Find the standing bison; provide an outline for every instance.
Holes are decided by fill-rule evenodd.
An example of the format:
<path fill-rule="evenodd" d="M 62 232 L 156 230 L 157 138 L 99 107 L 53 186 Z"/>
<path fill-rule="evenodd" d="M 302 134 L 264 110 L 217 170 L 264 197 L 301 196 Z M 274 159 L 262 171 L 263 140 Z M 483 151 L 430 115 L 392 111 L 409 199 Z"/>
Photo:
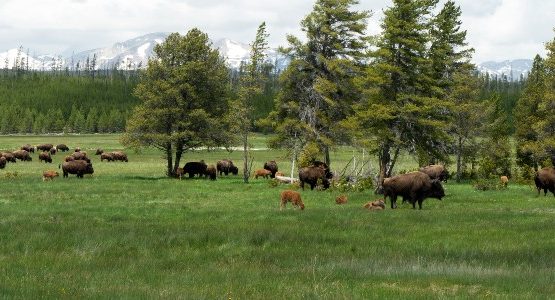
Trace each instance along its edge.
<path fill-rule="evenodd" d="M 24 150 L 17 150 L 13 152 L 13 156 L 17 159 L 18 159 L 22 161 L 32 161 L 32 159 L 28 151 Z"/>
<path fill-rule="evenodd" d="M 544 196 L 546 196 L 548 191 L 552 192 L 555 197 L 555 168 L 549 167 L 541 169 L 537 172 L 534 179 L 536 187 L 538 191 L 538 195 L 540 195 L 542 188 L 544 191 Z"/>
<path fill-rule="evenodd" d="M 216 165 L 217 171 L 221 177 L 223 173 L 227 176 L 230 173 L 234 174 L 232 175 L 237 175 L 238 173 L 238 169 L 233 163 L 231 160 L 224 159 L 219 161 L 218 161 Z"/>
<path fill-rule="evenodd" d="M 55 155 L 57 153 L 57 149 L 54 147 L 49 150 L 49 151 L 51 155 Z"/>
<path fill-rule="evenodd" d="M 31 153 L 34 153 L 35 149 L 34 147 L 29 144 L 27 144 L 22 146 L 21 145 L 20 150 L 25 150 Z"/>
<path fill-rule="evenodd" d="M 84 152 L 75 152 L 71 154 L 71 158 L 72 156 L 74 160 L 82 160 L 88 162 L 86 163 L 90 163 L 90 159 L 87 157 L 87 153 L 83 151 Z"/>
<path fill-rule="evenodd" d="M 69 151 L 69 147 L 67 145 L 63 144 L 58 144 L 56 147 L 57 150 L 60 151 L 64 152 Z"/>
<path fill-rule="evenodd" d="M 127 156 L 124 152 L 120 151 L 113 151 L 115 152 L 111 152 L 112 156 L 113 156 L 113 160 L 116 161 L 128 162 L 128 160 Z"/>
<path fill-rule="evenodd" d="M 114 159 L 114 157 L 112 153 L 102 153 L 100 157 L 101 158 L 101 162 L 104 162 L 102 161 L 107 160 L 109 162 L 113 161 Z"/>
<path fill-rule="evenodd" d="M 440 200 L 445 196 L 444 190 L 439 179 L 431 179 L 427 174 L 417 171 L 415 172 L 398 175 L 390 178 L 386 178 L 383 183 L 384 195 L 385 200 L 388 196 L 390 199 L 392 209 L 397 208 L 396 202 L 397 196 L 401 196 L 408 201 L 415 207 L 417 201 L 420 209 L 422 209 L 422 203 L 425 198 L 436 198 Z"/>
<path fill-rule="evenodd" d="M 424 173 L 428 175 L 431 179 L 437 179 L 441 181 L 447 182 L 447 180 L 449 177 L 449 173 L 446 168 L 442 165 L 431 165 L 420 168 L 419 171 Z"/>
<path fill-rule="evenodd" d="M 215 166 L 213 165 L 211 165 L 207 167 L 205 173 L 206 177 L 210 179 L 211 180 L 216 180 L 217 174 L 217 170 Z"/>
<path fill-rule="evenodd" d="M 73 160 L 75 161 L 64 162 L 62 165 L 63 176 L 64 178 L 68 177 L 68 174 L 76 174 L 78 178 L 83 178 L 84 173 L 85 174 L 93 174 L 94 172 L 92 165 L 92 164 L 87 162 L 83 160 Z"/>
<path fill-rule="evenodd" d="M 36 146 L 37 150 L 48 151 L 54 147 L 54 145 L 52 144 L 41 144 Z"/>
<path fill-rule="evenodd" d="M 318 184 L 318 180 L 322 182 L 324 189 L 327 189 L 330 185 L 329 181 L 328 174 L 325 168 L 321 166 L 317 167 L 313 166 L 309 166 L 299 170 L 299 174 L 300 186 L 304 191 L 304 183 L 308 183 L 313 191 L 314 187 Z"/>
<path fill-rule="evenodd" d="M 100 155 L 105 152 L 104 151 L 104 150 L 100 148 L 98 148 L 95 153 L 95 155 Z"/>
<path fill-rule="evenodd" d="M 0 155 L 0 156 L 5 158 L 7 162 L 10 162 L 15 163 L 16 161 L 16 159 L 13 153 L 11 152 L 2 152 Z"/>
<path fill-rule="evenodd" d="M 272 160 L 265 163 L 263 168 L 271 172 L 271 178 L 275 178 L 275 174 L 278 170 L 278 167 L 276 161 Z"/>
<path fill-rule="evenodd" d="M 1 156 L 0 157 L 0 169 L 4 169 L 6 165 L 7 161 L 5 157 Z"/>
<path fill-rule="evenodd" d="M 52 159 L 50 153 L 48 152 L 43 152 L 39 154 L 39 162 L 44 161 L 46 163 L 52 163 Z"/>
<path fill-rule="evenodd" d="M 184 165 L 183 170 L 183 174 L 189 174 L 189 178 L 193 178 L 196 174 L 200 177 L 204 176 L 206 173 L 207 167 L 206 163 L 202 160 L 199 162 L 188 162 Z"/>

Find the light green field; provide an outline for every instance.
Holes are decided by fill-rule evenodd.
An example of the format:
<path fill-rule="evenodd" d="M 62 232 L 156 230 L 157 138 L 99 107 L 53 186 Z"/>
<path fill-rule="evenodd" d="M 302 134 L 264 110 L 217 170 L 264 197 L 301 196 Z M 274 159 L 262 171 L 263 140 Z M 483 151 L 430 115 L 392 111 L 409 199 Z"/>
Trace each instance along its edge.
<path fill-rule="evenodd" d="M 0 297 L 5 298 L 128 298 L 257 299 L 324 298 L 328 299 L 403 298 L 553 298 L 555 294 L 555 196 L 539 197 L 530 185 L 511 185 L 503 191 L 477 192 L 470 185 L 449 183 L 445 186 L 447 197 L 442 201 L 427 199 L 421 212 L 406 204 L 395 210 L 372 212 L 362 209 L 363 204 L 378 197 L 370 191 L 348 193 L 349 203 L 340 207 L 333 202 L 339 191 L 302 191 L 305 211 L 278 209 L 279 194 L 287 185 L 273 187 L 265 180 L 254 180 L 246 186 L 239 177 L 223 177 L 214 182 L 202 179 L 166 179 L 161 152 L 146 149 L 141 155 L 129 151 L 129 163 L 101 163 L 97 157 L 93 158 L 94 176 L 59 178 L 47 183 L 41 180 L 42 170 L 56 170 L 64 155 L 58 154 L 52 164 L 39 163 L 36 153 L 32 162 L 9 164 L 0 174 Z M 92 136 L 0 137 L 0 149 L 12 149 L 27 143 L 67 143 L 71 148 L 78 146 L 90 152 L 98 146 L 107 150 L 123 148 L 113 134 Z M 240 152 L 215 151 L 188 153 L 183 162 L 202 158 L 209 163 L 229 157 L 239 164 Z M 288 170 L 289 164 L 281 151 L 262 150 L 254 153 L 256 167 L 261 167 L 265 160 L 276 159 L 281 169 Z M 343 149 L 332 154 L 332 168 L 341 169 L 353 155 L 352 149 Z M 409 169 L 417 166 L 411 158 L 403 158 L 399 169 Z M 263 147 L 265 137 L 255 136 L 254 147 Z"/>

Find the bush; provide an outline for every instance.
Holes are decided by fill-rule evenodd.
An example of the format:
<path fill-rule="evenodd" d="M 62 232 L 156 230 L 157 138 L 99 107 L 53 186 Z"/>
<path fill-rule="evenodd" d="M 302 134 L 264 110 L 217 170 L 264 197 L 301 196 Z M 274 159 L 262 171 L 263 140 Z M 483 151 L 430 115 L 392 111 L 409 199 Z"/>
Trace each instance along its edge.
<path fill-rule="evenodd" d="M 473 184 L 474 189 L 478 190 L 479 191 L 500 190 L 507 188 L 503 186 L 498 178 L 492 179 L 494 178 L 489 178 L 487 179 L 480 179 L 476 180 Z"/>

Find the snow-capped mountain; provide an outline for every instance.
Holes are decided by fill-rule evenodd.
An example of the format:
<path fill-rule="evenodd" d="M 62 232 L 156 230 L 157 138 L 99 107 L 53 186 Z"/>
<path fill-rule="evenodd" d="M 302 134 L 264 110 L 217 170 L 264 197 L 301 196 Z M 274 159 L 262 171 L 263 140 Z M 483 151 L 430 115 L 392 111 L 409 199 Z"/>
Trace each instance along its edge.
<path fill-rule="evenodd" d="M 531 69 L 533 64 L 533 60 L 529 59 L 518 59 L 516 60 L 508 60 L 500 62 L 496 62 L 490 61 L 482 63 L 477 65 L 477 69 L 482 73 L 488 73 L 493 76 L 501 76 L 505 75 L 510 80 L 518 80 L 522 74 L 526 78 Z"/>

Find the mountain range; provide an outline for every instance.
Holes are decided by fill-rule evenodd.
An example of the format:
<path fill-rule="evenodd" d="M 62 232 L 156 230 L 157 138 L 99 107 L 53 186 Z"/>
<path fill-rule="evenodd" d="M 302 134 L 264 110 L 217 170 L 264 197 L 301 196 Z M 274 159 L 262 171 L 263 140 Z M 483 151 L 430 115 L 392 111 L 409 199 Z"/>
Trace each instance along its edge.
<path fill-rule="evenodd" d="M 158 32 L 141 36 L 103 48 L 98 48 L 75 53 L 66 56 L 56 55 L 41 55 L 37 56 L 31 55 L 22 48 L 9 50 L 5 52 L 0 52 L 0 68 L 13 68 L 17 64 L 33 70 L 50 70 L 68 68 L 73 70 L 78 67 L 84 69 L 88 58 L 90 65 L 94 56 L 96 58 L 95 69 L 134 69 L 146 67 L 148 58 L 152 56 L 154 47 L 165 40 L 169 33 Z M 526 77 L 532 66 L 532 59 L 518 59 L 499 62 L 490 61 L 478 64 L 477 68 L 480 72 L 500 76 L 506 75 L 509 79 L 518 80 L 521 75 Z M 213 47 L 219 50 L 231 68 L 237 69 L 243 61 L 248 60 L 250 51 L 247 44 L 223 38 L 212 42 Z M 287 64 L 287 59 L 275 49 L 269 49 L 266 54 L 269 61 L 279 69 L 283 69 Z"/>

